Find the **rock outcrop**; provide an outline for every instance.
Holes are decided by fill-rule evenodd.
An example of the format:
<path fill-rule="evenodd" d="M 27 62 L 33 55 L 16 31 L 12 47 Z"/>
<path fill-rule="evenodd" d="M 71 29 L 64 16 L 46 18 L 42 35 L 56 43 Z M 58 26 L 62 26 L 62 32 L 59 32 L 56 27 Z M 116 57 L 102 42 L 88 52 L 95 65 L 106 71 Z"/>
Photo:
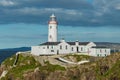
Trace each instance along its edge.
<path fill-rule="evenodd" d="M 14 61 L 15 56 L 14 56 L 11 58 L 6 59 L 1 65 L 5 67 L 0 68 L 0 75 L 4 69 L 8 70 L 8 74 L 3 78 L 0 80 L 120 80 L 120 53 L 115 53 L 111 55 L 110 56 L 104 57 L 94 61 L 80 65 L 76 65 L 69 67 L 65 67 L 58 64 L 52 64 L 48 61 L 44 61 L 36 60 L 41 58 L 36 58 L 30 55 L 24 56 L 24 54 L 20 55 L 22 54 L 19 55 L 18 62 L 17 62 L 15 67 L 10 67 Z M 69 57 L 65 59 L 72 59 L 73 57 L 72 55 L 72 58 L 68 56 Z M 76 60 L 75 56 L 73 61 Z M 47 59 L 50 60 L 50 57 Z M 40 62 L 42 62 L 42 66 L 41 64 Z M 40 57 L 42 57 L 41 55 Z M 91 59 L 90 57 L 89 59 Z M 41 60 L 43 60 L 42 58 Z M 67 64 L 65 65 L 67 66 Z M 52 60 L 53 62 L 53 59 Z"/>

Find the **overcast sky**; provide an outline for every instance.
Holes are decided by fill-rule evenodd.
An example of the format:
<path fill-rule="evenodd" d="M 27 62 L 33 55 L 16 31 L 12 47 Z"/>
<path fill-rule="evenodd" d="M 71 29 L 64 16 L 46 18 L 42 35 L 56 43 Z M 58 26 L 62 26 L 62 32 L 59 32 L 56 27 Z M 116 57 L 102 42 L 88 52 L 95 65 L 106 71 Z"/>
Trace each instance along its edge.
<path fill-rule="evenodd" d="M 83 41 L 112 42 L 120 42 L 120 15 L 120 0 L 0 0 L 0 48 L 18 47 L 23 46 L 30 46 L 39 44 L 41 42 L 47 41 L 47 23 L 49 19 L 49 16 L 54 12 L 57 17 L 57 19 L 59 23 L 59 39 L 63 37 L 67 40 L 74 40 L 79 39 L 77 40 Z"/>

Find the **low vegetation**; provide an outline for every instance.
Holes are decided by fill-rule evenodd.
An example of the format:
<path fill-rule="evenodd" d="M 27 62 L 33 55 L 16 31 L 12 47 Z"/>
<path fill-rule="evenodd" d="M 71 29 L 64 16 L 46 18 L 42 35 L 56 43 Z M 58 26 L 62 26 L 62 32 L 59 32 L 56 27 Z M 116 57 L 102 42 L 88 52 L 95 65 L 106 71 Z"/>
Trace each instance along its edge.
<path fill-rule="evenodd" d="M 84 60 L 89 60 L 90 58 L 90 56 L 86 55 L 81 55 L 73 54 L 75 55 L 70 54 L 65 56 L 64 57 L 64 58 L 71 59 L 75 61 L 76 62 Z"/>
<path fill-rule="evenodd" d="M 6 60 L 1 64 L 6 66 L 3 68 L 9 69 L 12 65 L 13 67 L 13 64 L 15 60 L 15 55 L 14 55 L 11 57 L 6 59 Z"/>
<path fill-rule="evenodd" d="M 95 63 L 97 64 L 97 65 L 95 69 L 96 70 L 97 78 L 99 80 L 120 80 L 120 53 L 116 53 L 114 54 L 113 54 L 107 57 L 102 59 Z"/>
<path fill-rule="evenodd" d="M 6 69 L 8 69 L 8 73 L 5 78 L 2 78 L 2 80 L 120 80 L 120 53 L 116 53 L 106 57 L 103 57 L 97 61 L 87 64 L 80 65 L 76 65 L 75 67 L 70 68 L 65 68 L 59 65 L 53 65 L 48 61 L 46 61 L 45 60 L 44 65 L 42 65 L 38 62 L 31 56 L 27 56 L 19 55 L 18 61 L 16 65 L 16 67 L 10 68 L 13 64 L 15 56 L 12 56 L 12 57 L 5 60 L 5 61 L 1 64 L 6 66 Z M 75 59 L 78 61 L 90 59 L 90 57 L 86 55 L 66 55 L 65 58 L 71 59 L 71 57 Z"/>
<path fill-rule="evenodd" d="M 26 57 L 22 55 L 19 55 L 18 60 L 16 64 L 16 67 L 13 67 L 13 64 L 15 60 L 15 55 L 11 57 L 5 60 L 5 61 L 1 64 L 5 66 L 5 69 L 9 71 L 5 78 L 2 78 L 2 80 L 8 80 L 13 78 L 14 79 L 19 78 L 20 80 L 24 78 L 23 74 L 27 72 L 35 72 L 33 71 L 37 68 L 39 68 L 40 71 L 44 73 L 46 70 L 47 72 L 47 73 L 56 71 L 57 70 L 64 71 L 65 69 L 66 68 L 59 66 L 61 65 L 53 65 L 48 62 L 50 61 L 46 61 L 45 64 L 45 66 L 41 66 L 41 64 L 39 62 L 35 61 L 34 57 L 30 56 L 26 56 Z"/>
<path fill-rule="evenodd" d="M 63 71 L 65 71 L 65 68 L 59 65 L 53 65 L 48 62 L 50 61 L 46 61 L 45 64 L 45 66 L 41 66 L 39 67 L 41 71 L 47 70 L 49 72 L 53 72 L 58 70 Z"/>

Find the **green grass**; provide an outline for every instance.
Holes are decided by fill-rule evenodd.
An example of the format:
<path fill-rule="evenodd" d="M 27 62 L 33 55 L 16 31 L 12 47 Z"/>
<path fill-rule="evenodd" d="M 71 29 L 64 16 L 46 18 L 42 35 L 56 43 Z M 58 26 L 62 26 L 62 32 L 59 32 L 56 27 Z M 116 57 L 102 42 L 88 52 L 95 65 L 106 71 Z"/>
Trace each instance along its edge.
<path fill-rule="evenodd" d="M 8 71 L 9 69 L 9 71 L 5 78 L 2 78 L 2 80 L 10 80 L 8 79 L 12 76 L 14 76 L 15 80 L 16 78 L 23 79 L 23 74 L 26 72 L 32 72 L 38 67 L 40 71 L 44 71 L 42 72 L 47 71 L 47 73 L 53 72 L 57 70 L 59 70 L 64 71 L 65 69 L 65 68 L 59 65 L 53 65 L 48 62 L 49 61 L 45 62 L 45 66 L 41 66 L 41 64 L 39 62 L 35 61 L 34 57 L 30 56 L 27 56 L 25 57 L 20 54 L 18 57 L 18 60 L 16 64 L 16 67 L 11 68 L 7 68 Z M 15 58 L 15 55 L 10 58 L 7 59 L 2 63 L 6 66 L 13 66 L 13 64 L 15 60 L 16 56 Z"/>
<path fill-rule="evenodd" d="M 35 60 L 32 56 L 28 56 L 24 57 L 21 55 L 19 55 L 17 65 L 16 63 L 17 66 L 21 65 L 21 63 L 26 64 L 30 65 L 28 64 L 35 65 L 36 61 Z"/>
<path fill-rule="evenodd" d="M 116 75 L 118 76 L 116 77 L 120 79 L 120 61 L 117 61 L 116 64 L 113 65 L 112 68 L 107 71 L 104 76 L 108 77 Z"/>
<path fill-rule="evenodd" d="M 118 60 L 118 62 L 117 60 L 115 64 L 112 64 L 111 68 L 107 68 L 109 69 L 102 74 L 103 75 L 100 74 L 101 70 L 100 69 L 101 65 L 100 64 L 98 65 L 99 62 L 98 62 L 96 67 L 95 68 L 96 73 L 97 77 L 96 75 L 97 80 L 106 80 L 104 79 L 113 80 L 120 80 L 120 60 Z M 106 63 L 105 67 L 107 65 Z M 107 60 L 107 62 L 108 62 L 108 61 Z"/>
<path fill-rule="evenodd" d="M 12 67 L 15 60 L 15 55 L 13 55 L 13 56 L 6 59 L 5 60 L 5 61 L 1 64 L 6 66 L 5 67 L 7 70 L 11 65 Z"/>
<path fill-rule="evenodd" d="M 48 62 L 50 61 L 47 61 L 45 62 L 46 66 L 41 66 L 39 67 L 41 71 L 42 70 L 47 70 L 49 72 L 53 72 L 57 70 L 64 71 L 65 71 L 65 68 L 59 65 L 53 65 Z"/>
<path fill-rule="evenodd" d="M 30 65 L 23 65 L 25 66 L 16 67 L 11 69 L 8 74 L 11 74 L 11 72 L 13 76 L 16 77 L 22 78 L 23 73 L 26 71 L 34 71 L 34 69 L 38 66 Z"/>
<path fill-rule="evenodd" d="M 75 67 L 69 68 L 70 70 L 79 69 L 76 71 L 80 70 L 79 74 L 77 75 L 79 76 L 73 75 L 73 73 L 70 74 L 72 75 L 67 75 L 72 78 L 70 79 L 72 80 L 78 80 L 80 75 L 84 74 L 88 72 L 90 72 L 90 74 L 93 74 L 94 72 L 96 80 L 120 80 L 120 61 L 119 56 L 115 63 L 110 63 L 111 65 L 106 64 L 108 63 L 108 62 L 111 58 L 111 56 L 109 60 L 109 57 L 106 57 L 106 59 L 100 59 L 99 61 L 93 62 L 97 65 L 90 67 L 91 63 L 89 64 L 81 65 L 81 67 L 77 66 Z M 31 56 L 27 56 L 25 57 L 21 55 L 19 55 L 18 61 L 16 65 L 17 65 L 16 67 L 9 69 L 9 71 L 5 78 L 0 79 L 3 80 L 10 80 L 10 77 L 13 76 L 14 78 L 15 79 L 20 78 L 18 79 L 23 80 L 23 74 L 26 73 L 32 72 L 37 68 L 39 68 L 40 72 L 43 72 L 41 73 L 46 75 L 44 76 L 50 76 L 48 75 L 52 72 L 59 71 L 63 71 L 63 73 L 69 69 L 66 70 L 65 67 L 59 66 L 61 65 L 56 65 L 50 64 L 50 62 L 48 61 L 44 62 L 45 64 L 43 67 L 39 62 L 35 61 L 35 59 Z M 91 56 L 84 55 L 80 55 L 74 54 L 76 55 L 66 55 L 65 57 L 69 58 L 70 56 L 74 57 L 77 61 L 80 61 L 84 59 L 88 60 L 90 57 Z M 15 55 L 11 58 L 6 59 L 3 63 L 5 66 L 12 66 L 14 62 L 15 58 Z M 103 69 L 105 68 L 103 67 L 108 66 L 108 69 L 106 70 Z M 113 59 L 115 58 L 117 57 L 113 57 Z M 103 74 L 100 73 L 103 72 Z M 88 66 L 86 67 L 83 66 Z M 83 69 L 80 69 L 81 68 Z"/>
<path fill-rule="evenodd" d="M 26 71 L 32 71 L 37 67 L 41 66 L 40 63 L 39 63 L 36 61 L 35 60 L 32 56 L 27 56 L 25 57 L 21 55 L 18 56 L 18 60 L 15 68 L 14 66 L 11 70 L 9 67 L 9 71 L 7 75 L 11 75 L 11 74 L 15 77 L 23 78 L 22 77 L 23 73 Z M 10 58 L 6 59 L 3 64 L 7 66 L 13 66 L 13 65 L 15 58 L 15 54 L 12 58 L 14 59 L 10 60 Z"/>

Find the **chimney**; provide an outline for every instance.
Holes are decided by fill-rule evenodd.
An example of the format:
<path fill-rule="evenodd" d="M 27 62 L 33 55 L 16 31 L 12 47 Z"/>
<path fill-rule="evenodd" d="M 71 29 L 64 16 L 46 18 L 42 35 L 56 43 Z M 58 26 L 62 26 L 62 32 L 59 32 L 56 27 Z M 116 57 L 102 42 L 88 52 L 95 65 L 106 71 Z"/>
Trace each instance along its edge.
<path fill-rule="evenodd" d="M 64 38 L 63 38 L 59 41 L 61 42 L 65 42 Z"/>
<path fill-rule="evenodd" d="M 77 40 L 76 39 L 75 45 L 78 46 L 79 45 L 79 41 Z"/>

